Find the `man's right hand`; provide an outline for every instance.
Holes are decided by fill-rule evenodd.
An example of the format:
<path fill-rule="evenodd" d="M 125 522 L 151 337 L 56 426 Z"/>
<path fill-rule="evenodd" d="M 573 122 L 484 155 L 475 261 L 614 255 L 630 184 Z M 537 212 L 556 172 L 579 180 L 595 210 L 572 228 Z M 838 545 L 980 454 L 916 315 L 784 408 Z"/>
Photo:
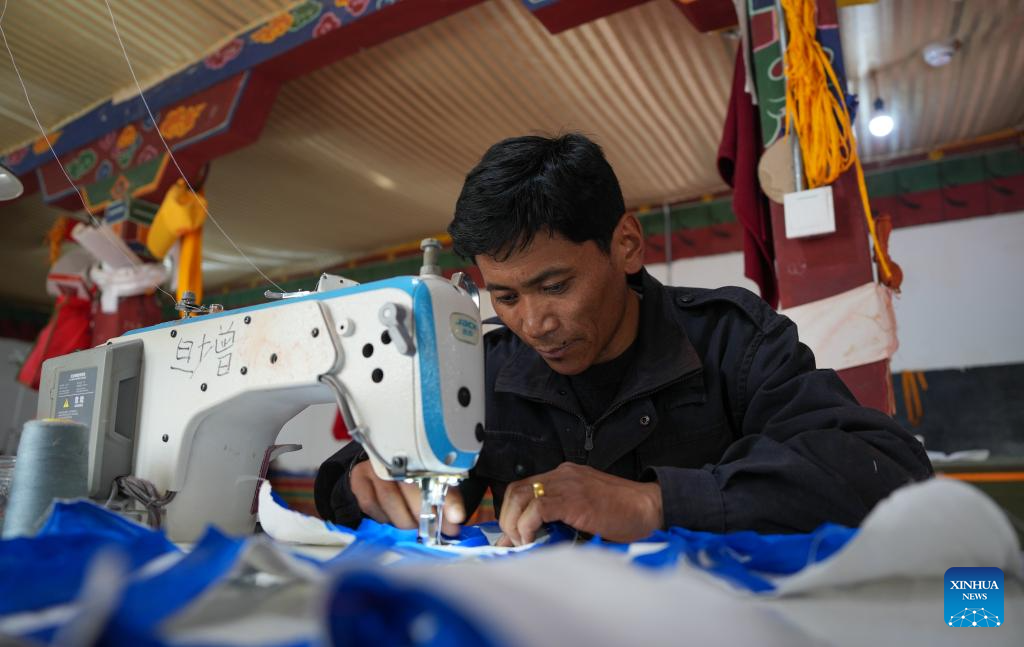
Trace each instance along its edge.
<path fill-rule="evenodd" d="M 403 529 L 418 529 L 421 503 L 421 490 L 413 484 L 381 479 L 374 472 L 370 462 L 366 460 L 358 464 L 351 470 L 350 487 L 363 513 L 381 523 L 387 523 Z M 449 487 L 445 500 L 442 533 L 451 536 L 458 536 L 460 524 L 465 521 L 465 509 L 460 490 L 456 487 Z"/>

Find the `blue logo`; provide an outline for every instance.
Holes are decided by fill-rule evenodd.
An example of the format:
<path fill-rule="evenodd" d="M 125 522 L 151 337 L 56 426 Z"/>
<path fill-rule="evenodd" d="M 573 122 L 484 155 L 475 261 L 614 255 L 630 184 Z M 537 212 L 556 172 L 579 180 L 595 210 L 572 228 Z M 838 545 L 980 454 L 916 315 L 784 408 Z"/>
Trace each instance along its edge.
<path fill-rule="evenodd" d="M 949 627 L 1000 627 L 1004 622 L 1004 575 L 1001 569 L 993 567 L 955 567 L 947 570 L 944 577 L 945 585 L 944 599 L 945 621 Z"/>

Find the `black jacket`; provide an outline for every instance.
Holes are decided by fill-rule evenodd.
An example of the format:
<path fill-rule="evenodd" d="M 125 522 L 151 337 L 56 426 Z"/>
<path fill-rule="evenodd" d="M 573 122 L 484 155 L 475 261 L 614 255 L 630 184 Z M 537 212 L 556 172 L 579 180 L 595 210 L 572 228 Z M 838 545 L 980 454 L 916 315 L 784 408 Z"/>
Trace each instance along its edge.
<path fill-rule="evenodd" d="M 470 478 L 461 484 L 468 511 L 475 508 L 489 485 L 498 511 L 507 483 L 556 468 L 563 461 L 582 463 L 624 478 L 661 484 L 665 525 L 717 532 L 748 529 L 764 532 L 805 532 L 827 521 L 854 526 L 884 497 L 901 485 L 933 474 L 923 447 L 887 415 L 860 406 L 833 370 L 816 369 L 812 351 L 798 340 L 796 325 L 749 291 L 734 287 L 716 289 L 668 288 L 644 272 L 630 278 L 643 297 L 635 358 L 610 409 L 588 426 L 566 378 L 550 369 L 541 357 L 505 327 L 486 334 L 486 428 L 483 450 Z M 361 516 L 348 485 L 347 471 L 361 450 L 353 443 L 324 462 L 317 477 L 316 504 L 321 516 L 348 525 L 357 524 Z M 585 450 L 589 434 L 593 449 Z"/>

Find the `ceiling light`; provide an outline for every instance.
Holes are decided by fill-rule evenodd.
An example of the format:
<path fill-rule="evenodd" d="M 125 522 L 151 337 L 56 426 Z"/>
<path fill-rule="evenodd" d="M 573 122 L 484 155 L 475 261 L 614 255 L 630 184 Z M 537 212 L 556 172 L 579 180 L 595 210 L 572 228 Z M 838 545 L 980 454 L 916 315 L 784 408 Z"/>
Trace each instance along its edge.
<path fill-rule="evenodd" d="M 0 201 L 12 200 L 21 196 L 24 190 L 24 186 L 15 174 L 6 167 L 0 164 Z"/>
<path fill-rule="evenodd" d="M 890 134 L 894 128 L 894 120 L 885 109 L 883 100 L 879 98 L 875 100 L 873 107 L 874 109 L 872 117 L 869 122 L 868 127 L 871 134 L 876 137 L 884 137 Z"/>
<path fill-rule="evenodd" d="M 922 53 L 923 58 L 928 65 L 934 67 L 941 67 L 949 64 L 962 45 L 960 41 L 956 39 L 951 39 L 946 41 L 930 43 L 923 48 Z"/>

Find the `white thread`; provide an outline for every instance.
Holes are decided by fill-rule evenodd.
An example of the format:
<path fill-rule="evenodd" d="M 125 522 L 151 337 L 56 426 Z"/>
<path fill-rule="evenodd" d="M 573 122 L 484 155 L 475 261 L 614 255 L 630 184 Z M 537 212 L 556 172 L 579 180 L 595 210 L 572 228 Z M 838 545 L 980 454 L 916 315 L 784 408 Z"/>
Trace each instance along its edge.
<path fill-rule="evenodd" d="M 116 36 L 133 79 L 138 90 L 139 96 L 154 127 L 169 156 L 189 190 L 197 198 L 206 215 L 215 226 L 234 248 L 257 272 L 263 278 L 281 292 L 286 291 L 264 273 L 241 249 L 214 218 L 207 208 L 204 200 L 199 200 L 196 192 L 186 177 L 163 136 L 161 131 L 146 99 L 143 90 L 134 70 L 117 26 L 116 21 L 109 0 L 104 0 Z"/>
<path fill-rule="evenodd" d="M 81 190 L 70 177 L 57 155 L 30 99 L 27 88 L 16 62 L 13 52 L 8 43 L 2 24 L 6 11 L 8 0 L 4 0 L 3 8 L 0 12 L 0 36 L 9 55 L 14 70 L 22 89 L 28 106 L 42 137 L 60 169 L 70 185 L 75 191 L 79 197 L 85 212 L 94 227 L 99 227 L 101 223 L 92 212 Z M 176 297 L 158 285 L 155 288 L 171 299 L 172 303 L 177 303 Z M 123 256 L 134 264 L 133 259 L 119 249 Z"/>

